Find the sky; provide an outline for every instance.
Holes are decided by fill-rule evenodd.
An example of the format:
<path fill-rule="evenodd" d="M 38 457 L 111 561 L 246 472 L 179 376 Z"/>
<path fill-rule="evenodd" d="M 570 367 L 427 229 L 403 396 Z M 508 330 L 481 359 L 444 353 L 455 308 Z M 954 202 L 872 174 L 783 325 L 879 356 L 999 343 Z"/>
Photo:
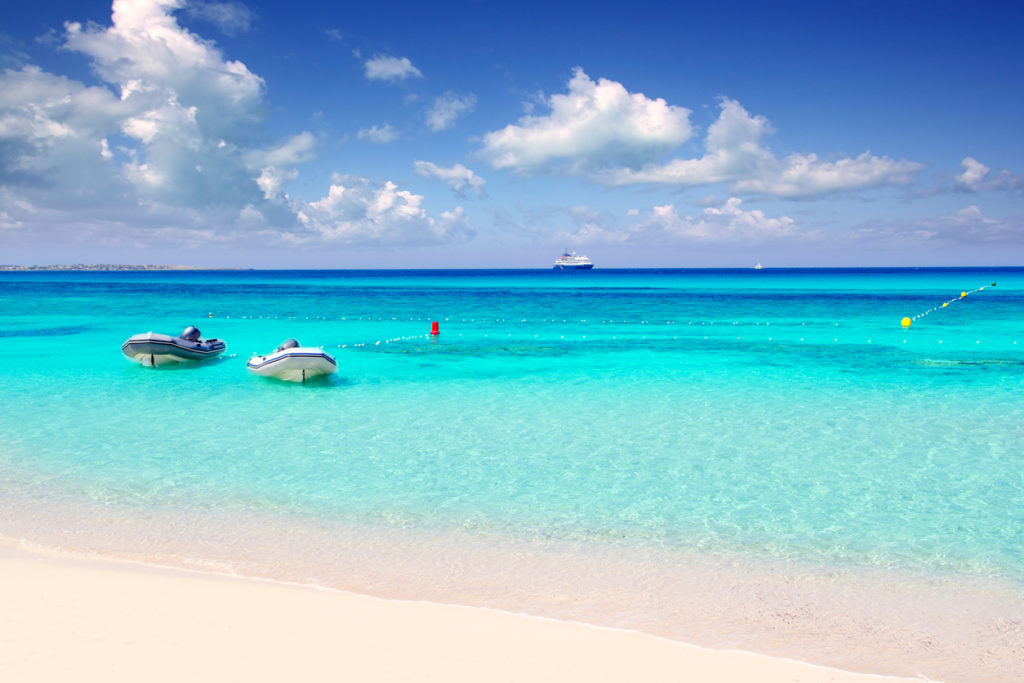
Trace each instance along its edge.
<path fill-rule="evenodd" d="M 752 267 L 1024 265 L 1024 20 L 1024 8 L 1016 3 L 917 1 L 552 3 L 470 0 L 371 3 L 180 0 L 43 0 L 0 8 L 0 264 L 116 263 L 265 268 L 547 268 L 564 249 L 588 255 L 599 267 Z"/>

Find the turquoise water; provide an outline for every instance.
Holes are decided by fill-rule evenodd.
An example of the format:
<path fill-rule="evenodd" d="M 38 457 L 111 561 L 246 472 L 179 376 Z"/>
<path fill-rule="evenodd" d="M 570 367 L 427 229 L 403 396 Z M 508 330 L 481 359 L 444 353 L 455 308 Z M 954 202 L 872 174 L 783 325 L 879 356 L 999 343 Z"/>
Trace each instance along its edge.
<path fill-rule="evenodd" d="M 845 566 L 872 566 L 1024 579 L 1024 269 L 932 269 L 926 270 L 602 271 L 563 273 L 540 271 L 220 271 L 216 272 L 0 273 L 0 494 L 9 513 L 28 503 L 73 511 L 76 501 L 139 517 L 155 512 L 270 517 L 282 525 L 348 524 L 436 533 L 462 530 L 621 547 L 707 552 Z M 225 358 L 192 367 L 144 368 L 123 358 L 118 347 L 129 335 L 150 330 L 175 334 L 190 323 L 228 342 Z M 249 354 L 268 351 L 289 336 L 336 353 L 339 373 L 304 387 L 251 376 L 244 369 Z M 899 321 L 957 299 L 904 329 Z M 442 332 L 436 340 L 427 334 L 436 319 Z"/>

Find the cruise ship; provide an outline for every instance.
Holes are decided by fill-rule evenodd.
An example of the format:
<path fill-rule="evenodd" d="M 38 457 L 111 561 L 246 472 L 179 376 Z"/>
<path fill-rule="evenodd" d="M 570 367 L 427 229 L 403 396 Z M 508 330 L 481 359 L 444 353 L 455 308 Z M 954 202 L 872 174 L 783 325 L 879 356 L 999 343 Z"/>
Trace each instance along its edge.
<path fill-rule="evenodd" d="M 565 251 L 555 262 L 553 268 L 557 270 L 587 270 L 591 269 L 595 266 L 588 257 L 571 252 Z"/>

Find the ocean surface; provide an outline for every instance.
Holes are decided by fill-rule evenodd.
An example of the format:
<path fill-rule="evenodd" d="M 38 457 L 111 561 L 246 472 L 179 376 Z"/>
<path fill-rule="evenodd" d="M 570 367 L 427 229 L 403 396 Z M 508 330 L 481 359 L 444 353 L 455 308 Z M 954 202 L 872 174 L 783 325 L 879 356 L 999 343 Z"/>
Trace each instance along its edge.
<path fill-rule="evenodd" d="M 1006 614 L 979 613 L 978 622 L 1011 624 L 1006 648 L 1020 637 L 1024 578 L 1024 268 L 945 269 L 337 271 L 0 272 L 0 534 L 52 547 L 300 581 L 382 595 L 475 604 L 630 627 L 711 644 L 756 648 L 757 614 L 741 624 L 715 618 L 715 606 L 752 594 L 750 586 L 829 577 L 821 595 L 891 587 L 992 597 Z M 225 356 L 203 364 L 146 368 L 123 357 L 119 347 L 130 335 L 149 331 L 176 334 L 189 324 L 228 342 Z M 336 355 L 339 372 L 303 386 L 249 375 L 244 362 L 291 337 Z M 679 625 L 703 585 L 719 596 L 698 610 L 706 629 Z"/>

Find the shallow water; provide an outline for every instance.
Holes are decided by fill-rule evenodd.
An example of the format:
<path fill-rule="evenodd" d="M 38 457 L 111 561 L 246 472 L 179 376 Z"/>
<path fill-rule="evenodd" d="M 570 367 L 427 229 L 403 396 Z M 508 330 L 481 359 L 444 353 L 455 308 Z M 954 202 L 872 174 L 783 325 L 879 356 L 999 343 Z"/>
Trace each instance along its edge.
<path fill-rule="evenodd" d="M 576 571 L 555 571 L 544 563 L 559 555 L 592 578 L 625 561 L 644 595 L 669 596 L 676 587 L 738 572 L 718 593 L 765 575 L 775 594 L 794 576 L 842 575 L 863 589 L 896 575 L 919 587 L 949 582 L 997 593 L 1008 614 L 978 613 L 978 621 L 1018 618 L 1024 571 L 1024 269 L 931 269 L 923 270 L 601 271 L 562 273 L 539 271 L 246 271 L 119 273 L 0 273 L 0 470 L 0 533 L 80 549 L 216 566 L 373 592 L 495 606 L 628 626 L 699 641 L 692 629 L 673 629 L 681 614 L 656 608 L 657 600 L 608 598 L 624 585 L 610 578 L 588 595 Z M 142 368 L 120 356 L 123 339 L 149 330 L 174 334 L 190 323 L 229 343 L 226 357 L 197 366 Z M 338 374 L 303 386 L 249 376 L 244 361 L 290 337 L 328 349 L 338 358 Z M 765 645 L 752 617 L 741 625 L 709 627 L 709 644 Z M 695 611 L 713 622 L 711 606 Z M 442 334 L 427 334 L 436 319 Z"/>

